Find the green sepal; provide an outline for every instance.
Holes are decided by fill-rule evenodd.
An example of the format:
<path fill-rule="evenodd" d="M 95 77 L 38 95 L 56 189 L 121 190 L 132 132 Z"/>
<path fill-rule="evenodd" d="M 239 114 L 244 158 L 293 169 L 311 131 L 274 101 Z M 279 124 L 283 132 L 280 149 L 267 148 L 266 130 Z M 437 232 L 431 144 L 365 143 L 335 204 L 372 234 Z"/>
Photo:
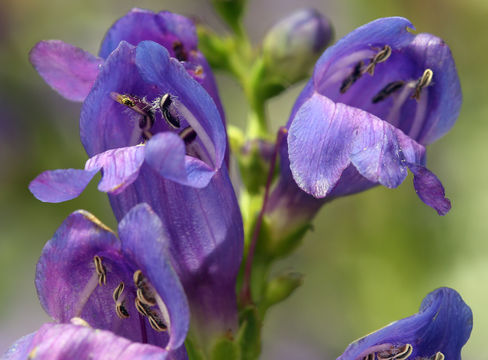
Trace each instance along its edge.
<path fill-rule="evenodd" d="M 210 357 L 211 360 L 241 360 L 241 351 L 238 344 L 232 339 L 228 337 L 222 337 L 217 339 L 211 348 Z"/>
<path fill-rule="evenodd" d="M 248 192 L 252 194 L 258 194 L 263 190 L 267 180 L 269 169 L 269 162 L 263 159 L 259 149 L 259 145 L 257 141 L 253 141 L 246 145 L 250 148 L 244 153 L 242 153 L 238 156 L 239 166 L 241 173 L 241 178 Z"/>
<path fill-rule="evenodd" d="M 188 334 L 185 341 L 185 346 L 189 360 L 203 360 L 207 359 L 203 352 L 202 349 L 199 348 L 194 340 L 190 334 Z"/>
<path fill-rule="evenodd" d="M 263 300 L 260 306 L 261 310 L 261 313 L 263 313 L 270 307 L 287 299 L 298 287 L 302 285 L 303 281 L 303 275 L 299 273 L 295 272 L 289 272 L 282 274 L 275 277 L 268 282 Z"/>
<path fill-rule="evenodd" d="M 241 360 L 254 360 L 258 358 L 261 351 L 261 331 L 262 323 L 257 310 L 254 306 L 249 306 L 243 310 L 240 315 L 240 328 L 238 332 L 236 340 L 240 347 L 241 351 Z"/>

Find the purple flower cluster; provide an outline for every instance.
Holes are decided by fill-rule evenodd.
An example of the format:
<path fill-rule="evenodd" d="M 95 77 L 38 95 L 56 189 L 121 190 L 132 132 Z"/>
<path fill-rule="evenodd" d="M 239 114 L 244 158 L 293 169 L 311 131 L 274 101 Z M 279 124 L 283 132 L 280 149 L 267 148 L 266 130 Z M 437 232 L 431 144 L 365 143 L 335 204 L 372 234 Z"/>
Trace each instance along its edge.
<path fill-rule="evenodd" d="M 18 341 L 7 353 L 4 359 L 188 359 L 184 343 L 190 330 L 199 345 L 211 344 L 218 336 L 232 340 L 239 327 L 235 286 L 244 247 L 243 225 L 237 199 L 227 171 L 227 140 L 224 115 L 211 69 L 198 49 L 194 24 L 185 17 L 167 12 L 157 13 L 135 9 L 112 25 L 103 41 L 98 57 L 57 40 L 39 42 L 30 53 L 31 62 L 46 82 L 68 100 L 83 101 L 80 122 L 81 140 L 89 157 L 83 169 L 64 169 L 44 172 L 31 182 L 29 189 L 40 201 L 61 202 L 77 197 L 98 172 L 102 172 L 98 189 L 107 193 L 118 223 L 118 236 L 86 210 L 71 214 L 46 244 L 37 265 L 36 286 L 42 306 L 54 321 Z M 425 167 L 425 147 L 448 131 L 458 116 L 462 96 L 454 64 L 446 44 L 429 34 L 412 35 L 407 29 L 413 26 L 403 18 L 385 18 L 358 28 L 324 53 L 315 65 L 314 74 L 295 103 L 286 130 L 281 131 L 277 145 L 281 159 L 281 173 L 264 210 L 275 229 L 296 227 L 310 220 L 325 201 L 380 185 L 397 188 L 411 170 L 419 197 L 443 216 L 451 206 L 437 177 Z M 412 359 L 456 360 L 472 329 L 472 312 L 454 290 L 442 287 L 425 297 L 418 314 L 394 323 L 351 344 L 337 360 Z M 322 35 L 330 38 L 330 28 Z"/>

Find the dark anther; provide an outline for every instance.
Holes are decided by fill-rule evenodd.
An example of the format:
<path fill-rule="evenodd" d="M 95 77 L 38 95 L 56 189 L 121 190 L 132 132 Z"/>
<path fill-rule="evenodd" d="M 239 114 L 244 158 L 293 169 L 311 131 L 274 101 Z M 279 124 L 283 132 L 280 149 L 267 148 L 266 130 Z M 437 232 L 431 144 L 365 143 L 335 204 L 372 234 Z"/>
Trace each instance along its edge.
<path fill-rule="evenodd" d="M 413 350 L 413 346 L 409 344 L 405 344 L 405 345 L 401 347 L 397 347 L 395 346 L 388 350 L 382 351 L 376 354 L 378 360 L 406 360 L 411 354 Z"/>
<path fill-rule="evenodd" d="M 355 66 L 352 72 L 342 83 L 340 89 L 340 93 L 343 94 L 362 76 L 362 68 L 364 64 L 362 60 L 355 65 Z"/>
<path fill-rule="evenodd" d="M 116 304 L 116 312 L 119 318 L 124 319 L 129 317 L 129 314 L 127 310 L 123 304 L 123 303 L 119 304 Z"/>
<path fill-rule="evenodd" d="M 100 286 L 105 285 L 106 283 L 106 269 L 104 265 L 102 263 L 102 258 L 97 255 L 94 256 L 94 261 L 95 267 L 98 277 L 98 282 Z"/>
<path fill-rule="evenodd" d="M 115 289 L 113 293 L 113 298 L 115 302 L 117 302 L 124 290 L 124 284 L 123 282 L 119 282 L 121 283 Z"/>
<path fill-rule="evenodd" d="M 151 311 L 150 307 L 148 305 L 144 304 L 137 298 L 135 300 L 135 306 L 138 312 L 142 315 L 148 318 Z"/>
<path fill-rule="evenodd" d="M 173 48 L 174 56 L 180 61 L 187 61 L 188 57 L 183 45 L 180 41 L 175 41 L 172 46 Z"/>
<path fill-rule="evenodd" d="M 415 91 L 412 97 L 418 101 L 420 98 L 421 93 L 422 89 L 430 85 L 431 82 L 433 77 L 433 71 L 430 69 L 426 69 L 423 74 L 419 79 L 415 87 Z"/>
<path fill-rule="evenodd" d="M 151 311 L 149 314 L 148 319 L 150 324 L 153 329 L 159 332 L 162 332 L 167 330 L 167 327 L 164 323 L 155 312 Z"/>
<path fill-rule="evenodd" d="M 169 93 L 163 95 L 160 99 L 159 103 L 159 107 L 164 118 L 167 123 L 172 127 L 176 129 L 181 127 L 180 121 L 177 116 L 174 116 L 171 112 L 170 107 L 173 102 Z"/>
<path fill-rule="evenodd" d="M 377 103 L 382 101 L 390 95 L 401 88 L 404 84 L 404 81 L 393 81 L 395 82 L 391 82 L 388 84 L 375 95 L 372 100 L 372 103 L 376 104 Z"/>
<path fill-rule="evenodd" d="M 189 126 L 188 126 L 179 133 L 180 138 L 183 140 L 186 145 L 188 145 L 192 143 L 196 138 L 197 137 L 197 133 L 194 130 L 194 129 Z"/>

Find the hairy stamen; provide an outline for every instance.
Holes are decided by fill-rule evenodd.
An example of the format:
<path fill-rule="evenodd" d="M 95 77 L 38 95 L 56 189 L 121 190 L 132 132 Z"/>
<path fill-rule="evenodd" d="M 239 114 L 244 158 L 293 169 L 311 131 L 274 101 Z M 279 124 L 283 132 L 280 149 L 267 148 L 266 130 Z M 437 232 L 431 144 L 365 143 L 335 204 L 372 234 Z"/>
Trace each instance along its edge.
<path fill-rule="evenodd" d="M 137 299 L 142 303 L 149 306 L 153 306 L 157 304 L 153 294 L 154 292 L 150 284 L 148 283 L 146 278 L 142 274 L 141 270 L 137 270 L 133 276 L 134 282 L 137 288 Z"/>
<path fill-rule="evenodd" d="M 179 133 L 180 138 L 184 141 L 185 145 L 189 145 L 196 139 L 197 135 L 197 134 L 191 126 L 189 126 L 185 128 Z"/>

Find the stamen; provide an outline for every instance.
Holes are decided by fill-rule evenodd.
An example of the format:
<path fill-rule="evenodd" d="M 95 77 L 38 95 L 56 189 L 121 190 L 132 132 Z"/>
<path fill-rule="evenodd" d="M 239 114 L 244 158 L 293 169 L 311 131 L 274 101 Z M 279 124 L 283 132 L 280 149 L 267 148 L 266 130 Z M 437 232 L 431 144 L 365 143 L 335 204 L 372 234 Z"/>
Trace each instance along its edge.
<path fill-rule="evenodd" d="M 398 90 L 404 85 L 404 81 L 393 81 L 395 82 L 391 82 L 388 84 L 383 88 L 373 97 L 372 102 L 374 104 L 378 103 L 378 102 L 382 101 L 392 94 Z"/>
<path fill-rule="evenodd" d="M 441 352 L 437 352 L 432 359 L 433 360 L 444 360 L 445 358 L 444 354 Z"/>
<path fill-rule="evenodd" d="M 129 314 L 127 310 L 124 305 L 124 303 L 120 303 L 116 304 L 116 312 L 119 318 L 124 319 L 129 317 Z"/>
<path fill-rule="evenodd" d="M 379 352 L 377 355 L 377 359 L 380 360 L 404 360 L 408 358 L 411 354 L 413 350 L 413 349 L 412 345 L 408 344 L 403 345 L 405 346 L 399 347 L 393 346 L 391 349 Z"/>
<path fill-rule="evenodd" d="M 170 126 L 176 129 L 180 128 L 181 124 L 179 119 L 177 115 L 174 115 L 171 111 L 170 107 L 173 103 L 171 96 L 169 93 L 167 93 L 160 97 L 159 103 L 158 105 L 165 120 Z"/>
<path fill-rule="evenodd" d="M 167 331 L 168 329 L 168 327 L 163 323 L 159 317 L 156 312 L 152 311 L 149 314 L 148 319 L 150 324 L 153 329 L 159 332 Z"/>
<path fill-rule="evenodd" d="M 143 275 L 141 270 L 137 270 L 133 276 L 134 282 L 137 288 L 137 297 L 141 303 L 150 306 L 154 306 L 156 303 L 151 286 Z"/>
<path fill-rule="evenodd" d="M 148 318 L 151 311 L 151 310 L 149 306 L 144 304 L 137 298 L 135 300 L 135 306 L 138 312 L 142 315 Z"/>
<path fill-rule="evenodd" d="M 79 302 L 75 305 L 74 313 L 74 317 L 80 317 L 81 314 L 84 307 L 92 293 L 93 293 L 99 284 L 100 280 L 100 278 L 97 272 L 96 272 L 94 273 L 93 273 L 85 287 L 82 291 L 78 297 L 79 298 Z"/>
<path fill-rule="evenodd" d="M 121 283 L 115 289 L 113 293 L 113 298 L 115 302 L 117 302 L 124 289 L 124 284 L 123 282 L 119 282 Z"/>
<path fill-rule="evenodd" d="M 421 93 L 422 89 L 430 85 L 431 82 L 433 77 L 433 71 L 430 69 L 426 69 L 423 74 L 418 80 L 416 85 L 414 95 L 413 93 L 412 98 L 416 99 L 418 101 L 420 98 Z"/>
<path fill-rule="evenodd" d="M 106 269 L 104 265 L 102 263 L 102 258 L 97 255 L 95 255 L 93 260 L 94 260 L 96 272 L 98 276 L 98 284 L 101 286 L 106 284 Z"/>
<path fill-rule="evenodd" d="M 385 45 L 382 50 L 381 50 L 371 59 L 369 65 L 364 69 L 364 73 L 367 72 L 371 75 L 374 75 L 374 72 L 376 65 L 385 61 L 391 56 L 392 51 L 390 46 L 389 45 Z"/>
<path fill-rule="evenodd" d="M 189 126 L 185 128 L 179 133 L 180 138 L 184 141 L 185 145 L 189 145 L 190 144 L 196 139 L 197 135 L 197 134 L 191 126 Z"/>
<path fill-rule="evenodd" d="M 395 355 L 394 359 L 399 360 L 404 360 L 408 358 L 412 353 L 413 349 L 412 345 L 408 344 L 406 344 L 402 350 L 397 354 Z"/>
<path fill-rule="evenodd" d="M 340 89 L 340 93 L 342 94 L 346 93 L 349 88 L 362 76 L 362 68 L 364 64 L 364 62 L 360 60 L 355 66 L 352 72 L 342 83 Z"/>

